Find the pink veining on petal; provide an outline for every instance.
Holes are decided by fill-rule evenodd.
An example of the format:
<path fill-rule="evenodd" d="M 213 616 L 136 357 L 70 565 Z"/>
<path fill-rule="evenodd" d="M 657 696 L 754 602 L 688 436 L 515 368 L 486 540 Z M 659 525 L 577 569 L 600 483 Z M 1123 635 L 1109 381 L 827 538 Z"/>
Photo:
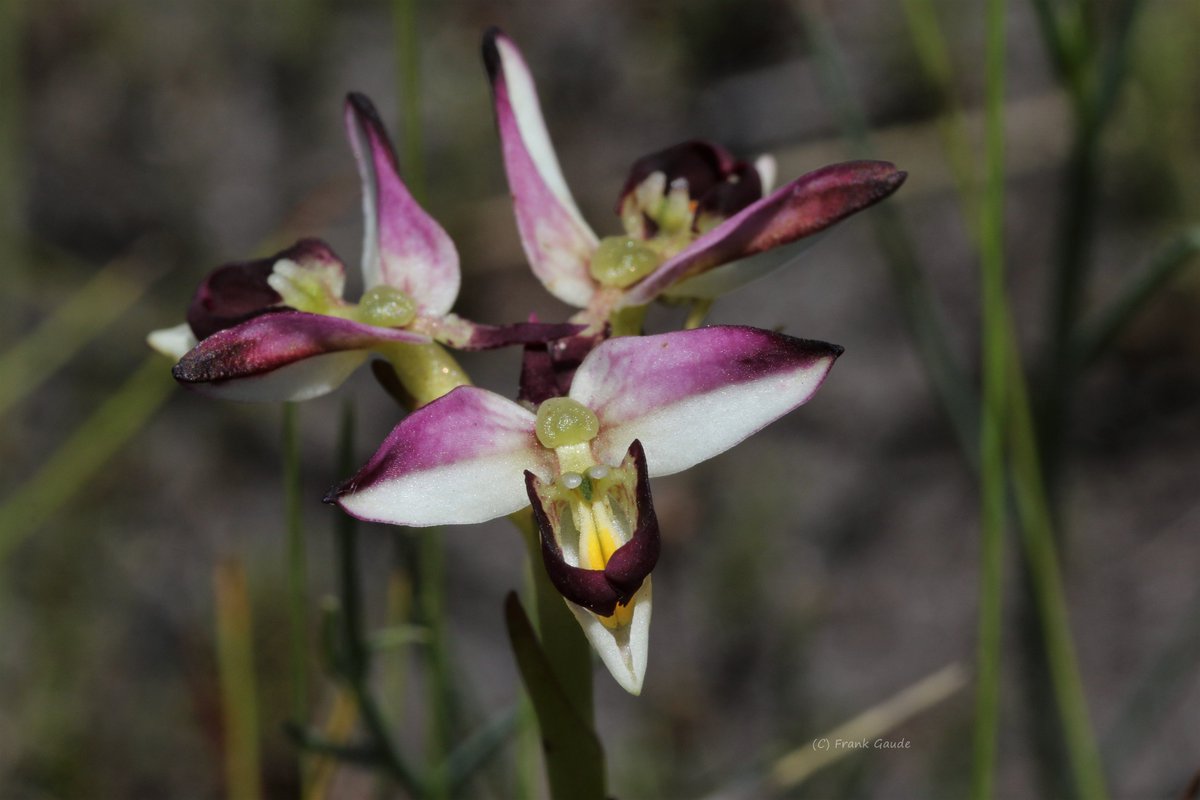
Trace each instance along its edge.
<path fill-rule="evenodd" d="M 888 162 L 856 161 L 829 166 L 804 175 L 749 206 L 699 238 L 629 290 L 622 301 L 626 305 L 644 305 L 675 283 L 731 261 L 773 249 L 819 232 L 891 195 L 903 184 L 907 174 Z"/>
<path fill-rule="evenodd" d="M 544 123 L 533 79 L 517 47 L 500 31 L 493 29 L 484 35 L 483 56 L 490 79 L 505 165 L 522 243 L 534 273 L 550 292 L 565 302 L 578 307 L 585 307 L 596 289 L 588 270 L 591 255 L 597 244 L 596 236 L 583 219 L 568 189 Z"/>
<path fill-rule="evenodd" d="M 439 316 L 449 311 L 458 295 L 461 280 L 458 254 L 448 234 L 413 198 L 400 178 L 396 156 L 386 130 L 370 100 L 361 94 L 353 93 L 347 96 L 345 122 L 363 182 L 365 227 L 363 259 L 364 280 L 367 288 L 383 283 L 403 290 L 413 297 L 422 311 L 432 316 Z"/>
<path fill-rule="evenodd" d="M 643 337 L 621 337 L 604 342 L 587 356 L 575 375 L 569 396 L 592 409 L 600 420 L 600 433 L 594 444 L 597 457 L 607 463 L 617 463 L 635 438 L 643 443 L 652 476 L 677 472 L 724 451 L 811 398 L 843 349 L 838 346 L 741 326 L 719 326 Z"/>
<path fill-rule="evenodd" d="M 509 399 L 479 388 L 462 386 L 409 415 L 396 427 L 364 468 L 325 498 L 361 519 L 409 525 L 465 524 L 483 521 L 517 511 L 528 503 L 522 476 L 527 469 L 549 480 L 553 473 L 553 455 L 537 443 L 534 414 Z"/>
<path fill-rule="evenodd" d="M 367 349 L 380 341 L 395 342 L 427 343 L 429 338 L 400 329 L 375 327 L 344 319 L 291 310 L 270 311 L 237 325 L 217 332 L 202 341 L 176 364 L 173 370 L 174 378 L 184 384 L 221 383 L 261 375 L 305 359 L 328 353 Z"/>

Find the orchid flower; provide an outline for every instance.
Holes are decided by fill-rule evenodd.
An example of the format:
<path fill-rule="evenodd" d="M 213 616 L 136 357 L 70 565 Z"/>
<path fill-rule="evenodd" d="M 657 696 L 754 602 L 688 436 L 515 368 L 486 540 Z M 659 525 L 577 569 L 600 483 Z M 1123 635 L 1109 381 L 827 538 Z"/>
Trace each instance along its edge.
<path fill-rule="evenodd" d="M 501 327 L 479 325 L 450 313 L 460 287 L 459 255 L 444 229 L 417 204 L 401 180 L 395 151 L 372 103 L 363 94 L 348 95 L 344 118 L 362 179 L 365 226 L 362 266 L 365 291 L 357 304 L 343 299 L 347 268 L 326 243 L 308 238 L 268 258 L 224 265 L 210 274 L 196 291 L 184 325 L 150 334 L 150 346 L 180 360 L 172 373 L 182 383 L 218 396 L 243 400 L 305 400 L 336 389 L 373 351 L 385 354 L 400 370 L 405 364 L 427 366 L 431 360 L 450 370 L 448 357 L 439 360 L 437 351 L 412 347 L 436 342 L 460 349 L 478 349 L 551 340 L 577 332 L 579 326 L 524 323 Z M 442 387 L 447 391 L 466 379 L 458 374 Z"/>
<path fill-rule="evenodd" d="M 576 319 L 599 329 L 615 310 L 646 305 L 658 297 L 709 300 L 789 261 L 799 248 L 782 246 L 800 242 L 894 193 L 907 175 L 885 161 L 856 161 L 833 165 L 808 173 L 769 193 L 776 169 L 772 158 L 763 156 L 753 165 L 737 160 L 715 143 L 689 141 L 640 159 L 634 164 L 617 205 L 625 234 L 598 238 L 583 218 L 567 186 L 544 123 L 533 77 L 516 44 L 495 28 L 484 35 L 483 56 L 491 83 L 503 155 L 521 240 L 534 273 L 554 296 L 583 310 Z"/>
<path fill-rule="evenodd" d="M 566 396 L 547 399 L 534 410 L 487 390 L 461 386 L 402 420 L 363 468 L 326 498 L 359 519 L 411 526 L 476 523 L 516 512 L 531 503 L 547 572 L 607 668 L 623 688 L 639 694 L 646 668 L 651 603 L 650 573 L 659 555 L 659 535 L 650 495 L 649 477 L 676 473 L 724 451 L 812 397 L 841 351 L 841 347 L 745 327 L 725 326 L 603 341 L 582 360 Z"/>

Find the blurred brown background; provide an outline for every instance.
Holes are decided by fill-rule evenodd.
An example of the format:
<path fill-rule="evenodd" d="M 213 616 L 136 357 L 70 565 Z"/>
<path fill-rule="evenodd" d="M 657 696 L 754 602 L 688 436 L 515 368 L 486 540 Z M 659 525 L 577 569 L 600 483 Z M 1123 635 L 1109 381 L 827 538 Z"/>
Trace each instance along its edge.
<path fill-rule="evenodd" d="M 279 408 L 215 403 L 183 391 L 111 409 L 108 432 L 131 420 L 109 455 L 85 439 L 31 501 L 31 483 L 147 357 L 145 332 L 179 322 L 193 287 L 210 268 L 316 234 L 354 265 L 362 242 L 357 177 L 341 124 L 344 92 L 366 91 L 401 140 L 394 12 L 385 2 L 6 1 L 0 52 L 4 352 L 26 340 L 97 273 L 110 278 L 34 352 L 70 359 L 3 410 L 0 451 L 0 796 L 7 798 L 221 797 L 221 729 L 213 646 L 213 567 L 225 557 L 244 561 L 252 590 L 267 795 L 292 794 L 292 751 L 280 729 L 289 712 Z M 970 666 L 976 641 L 977 486 L 934 399 L 902 321 L 895 291 L 872 232 L 871 212 L 845 224 L 793 266 L 717 302 L 711 321 L 744 323 L 843 344 L 847 351 L 816 400 L 731 452 L 654 487 L 667 544 L 655 577 L 656 608 L 645 693 L 633 699 L 597 670 L 599 722 L 617 798 L 747 797 L 775 759 L 953 661 Z M 782 180 L 850 155 L 797 8 L 785 1 L 682 0 L 502 4 L 472 1 L 418 5 L 427 206 L 457 241 L 465 274 L 458 312 L 488 322 L 567 315 L 527 272 L 512 219 L 478 44 L 485 26 L 500 24 L 526 52 L 568 182 L 600 234 L 619 230 L 611 205 L 635 157 L 691 136 L 713 138 L 743 156 L 775 152 Z M 1073 409 L 1064 497 L 1066 587 L 1090 706 L 1116 797 L 1175 797 L 1200 766 L 1200 597 L 1197 593 L 1200 452 L 1199 279 L 1193 269 L 1164 290 L 1084 383 Z M 1198 5 L 1146 0 L 1133 40 L 1130 79 L 1102 148 L 1094 309 L 1170 236 L 1200 218 Z M 891 204 L 906 222 L 964 364 L 977 363 L 977 261 L 937 129 L 940 102 L 921 77 L 900 6 L 871 0 L 810 5 L 834 35 L 878 153 L 911 173 Z M 1030 348 L 1040 344 L 1068 115 L 1046 60 L 1029 6 L 1017 0 L 1010 10 L 1008 266 L 1021 336 Z M 513 702 L 518 684 L 501 623 L 502 595 L 522 584 L 523 547 L 504 523 L 446 530 L 451 650 L 475 720 Z M 966 790 L 972 698 L 968 687 L 893 730 L 910 749 L 853 753 L 781 797 L 961 797 Z M 333 482 L 335 422 L 347 396 L 359 412 L 358 449 L 365 459 L 399 417 L 364 371 L 338 393 L 300 407 L 313 608 L 332 587 L 328 509 L 319 500 Z M 1031 731 L 1053 715 L 1023 703 L 1015 556 L 1011 559 L 1000 795 L 1028 796 L 1037 784 Z M 938 4 L 968 116 L 981 106 L 983 28 L 977 4 Z M 381 625 L 395 532 L 380 528 L 364 533 L 367 603 Z M 425 727 L 418 669 L 394 708 L 406 747 L 419 749 Z M 480 384 L 512 394 L 518 353 L 466 357 Z M 372 796 L 371 784 L 349 775 L 337 796 Z M 678 311 L 662 310 L 651 325 L 677 325 Z"/>

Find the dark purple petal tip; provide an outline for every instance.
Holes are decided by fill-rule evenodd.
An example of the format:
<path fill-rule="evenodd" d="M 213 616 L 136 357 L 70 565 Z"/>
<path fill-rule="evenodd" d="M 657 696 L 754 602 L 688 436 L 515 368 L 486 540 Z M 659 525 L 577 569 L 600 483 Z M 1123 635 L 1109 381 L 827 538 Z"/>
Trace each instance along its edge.
<path fill-rule="evenodd" d="M 185 384 L 217 383 L 264 374 L 305 359 L 329 353 L 353 350 L 366 350 L 382 341 L 425 343 L 429 338 L 400 329 L 380 328 L 344 319 L 297 311 L 281 306 L 254 317 L 236 326 L 216 332 L 187 353 L 174 367 L 172 373 L 176 380 Z"/>
<path fill-rule="evenodd" d="M 619 601 L 617 590 L 607 580 L 604 571 L 579 568 L 567 563 L 555 536 L 552 524 L 536 490 L 537 477 L 531 472 L 525 471 L 525 482 L 535 522 L 539 532 L 543 561 L 550 581 L 564 598 L 601 616 L 612 616 Z"/>
<path fill-rule="evenodd" d="M 616 591 L 621 602 L 628 602 L 633 596 L 656 565 L 660 554 L 661 542 L 658 523 L 651 495 L 646 457 L 641 442 L 635 439 L 630 446 L 628 454 L 633 459 L 637 476 L 635 492 L 635 501 L 638 519 L 631 539 L 615 551 L 605 566 L 604 575 Z"/>
<path fill-rule="evenodd" d="M 313 239 L 304 239 L 286 249 L 266 258 L 227 264 L 216 269 L 205 278 L 194 294 L 187 313 L 186 319 L 197 339 L 203 340 L 217 332 L 234 326 L 268 310 L 282 302 L 281 296 L 267 283 L 274 266 L 281 258 L 298 262 L 313 261 L 342 264 L 326 243 Z"/>
<path fill-rule="evenodd" d="M 482 57 L 490 79 L 494 81 L 502 70 L 501 58 L 496 43 L 497 38 L 505 35 L 498 26 L 491 26 L 485 31 L 482 42 Z"/>

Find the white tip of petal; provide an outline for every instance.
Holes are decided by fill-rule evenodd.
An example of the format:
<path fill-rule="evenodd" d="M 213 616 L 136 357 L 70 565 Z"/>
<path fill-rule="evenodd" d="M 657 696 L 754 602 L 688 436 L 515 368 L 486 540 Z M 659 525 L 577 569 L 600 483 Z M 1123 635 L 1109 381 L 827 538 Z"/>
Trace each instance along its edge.
<path fill-rule="evenodd" d="M 647 578 L 632 599 L 633 614 L 629 625 L 614 630 L 607 627 L 592 613 L 572 603 L 567 604 L 581 626 L 585 635 L 607 669 L 620 686 L 632 695 L 639 695 L 642 689 L 648 658 L 649 629 L 652 609 L 651 597 L 652 593 L 651 578 Z"/>
<path fill-rule="evenodd" d="M 187 322 L 173 327 L 152 331 L 146 338 L 147 344 L 154 350 L 177 361 L 199 343 Z"/>
<path fill-rule="evenodd" d="M 768 154 L 764 154 L 755 159 L 754 167 L 759 176 L 762 187 L 762 193 L 764 197 L 771 192 L 774 188 L 777 175 L 777 163 L 775 158 Z"/>

